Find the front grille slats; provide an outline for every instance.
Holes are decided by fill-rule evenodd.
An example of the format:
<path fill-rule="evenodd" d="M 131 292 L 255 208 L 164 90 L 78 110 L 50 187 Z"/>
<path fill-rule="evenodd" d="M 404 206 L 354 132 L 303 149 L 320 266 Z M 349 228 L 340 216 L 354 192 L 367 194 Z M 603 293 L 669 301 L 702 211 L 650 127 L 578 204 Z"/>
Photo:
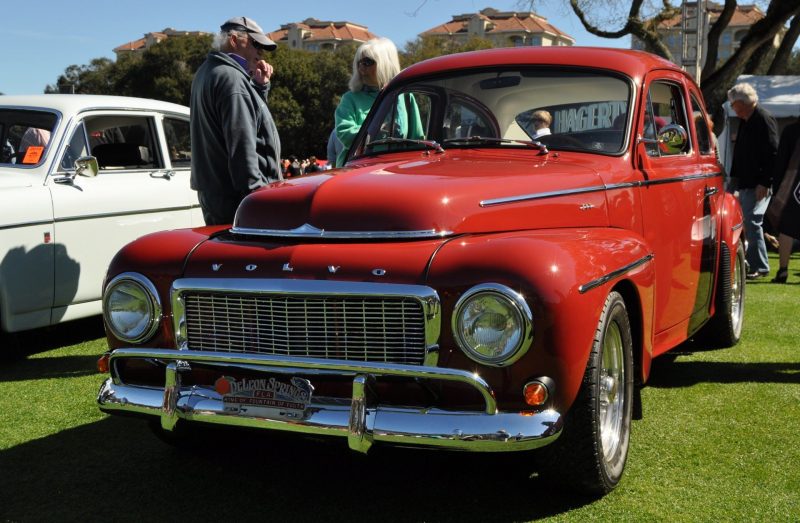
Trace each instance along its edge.
<path fill-rule="evenodd" d="M 409 297 L 341 296 L 296 296 L 242 293 L 238 294 L 192 291 L 182 294 L 188 345 L 191 349 L 242 353 L 249 352 L 318 358 L 393 363 L 422 364 L 425 353 L 425 320 L 421 305 L 418 300 Z"/>

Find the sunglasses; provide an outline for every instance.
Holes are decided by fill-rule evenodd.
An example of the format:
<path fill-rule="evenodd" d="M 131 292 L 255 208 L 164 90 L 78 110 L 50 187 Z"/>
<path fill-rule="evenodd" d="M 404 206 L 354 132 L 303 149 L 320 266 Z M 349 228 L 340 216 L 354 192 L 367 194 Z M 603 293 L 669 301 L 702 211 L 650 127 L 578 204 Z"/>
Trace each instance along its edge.
<path fill-rule="evenodd" d="M 358 65 L 365 67 L 370 67 L 375 65 L 376 64 L 375 60 L 372 59 L 368 57 L 364 57 L 357 62 Z"/>

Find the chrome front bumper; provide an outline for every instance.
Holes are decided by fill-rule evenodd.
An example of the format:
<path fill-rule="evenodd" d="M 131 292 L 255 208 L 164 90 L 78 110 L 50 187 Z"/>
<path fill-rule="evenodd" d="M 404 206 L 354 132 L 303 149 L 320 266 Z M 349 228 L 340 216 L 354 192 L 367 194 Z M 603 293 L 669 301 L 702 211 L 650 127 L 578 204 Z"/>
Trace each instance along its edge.
<path fill-rule="evenodd" d="M 133 413 L 160 417 L 162 428 L 170 432 L 179 420 L 278 430 L 320 435 L 346 437 L 351 449 L 366 453 L 375 441 L 401 446 L 419 446 L 483 452 L 528 450 L 549 444 L 559 436 L 562 426 L 562 417 L 556 410 L 547 410 L 536 413 L 498 412 L 493 392 L 487 383 L 475 374 L 455 369 L 264 355 L 182 350 L 124 348 L 112 351 L 109 361 L 111 377 L 102 384 L 98 396 L 100 409 L 108 413 Z M 208 387 L 182 386 L 181 373 L 191 368 L 192 363 L 224 369 L 243 369 L 250 372 L 289 375 L 352 376 L 352 397 L 350 401 L 326 397 L 313 398 L 301 419 L 270 419 L 226 411 L 222 395 Z M 391 376 L 457 382 L 471 386 L 484 397 L 485 408 L 482 412 L 384 406 L 377 404 L 368 385 L 373 378 Z M 165 387 L 159 388 L 123 384 L 116 373 L 116 362 L 124 358 L 141 358 L 161 361 L 166 364 Z"/>

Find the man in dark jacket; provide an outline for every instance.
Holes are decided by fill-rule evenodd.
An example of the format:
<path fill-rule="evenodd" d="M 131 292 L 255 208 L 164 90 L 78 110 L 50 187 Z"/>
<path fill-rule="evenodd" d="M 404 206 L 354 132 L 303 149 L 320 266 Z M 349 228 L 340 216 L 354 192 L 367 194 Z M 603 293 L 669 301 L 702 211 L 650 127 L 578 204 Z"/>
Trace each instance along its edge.
<path fill-rule="evenodd" d="M 736 180 L 745 223 L 745 232 L 748 244 L 746 258 L 749 267 L 747 275 L 747 279 L 757 279 L 770 273 L 762 225 L 764 216 L 770 199 L 770 192 L 778 142 L 778 128 L 775 120 L 770 113 L 758 105 L 758 95 L 749 83 L 741 83 L 732 87 L 728 92 L 728 98 L 735 113 L 741 119 L 734 149 L 730 176 Z"/>
<path fill-rule="evenodd" d="M 196 72 L 192 85 L 190 103 L 190 122 L 192 157 L 191 166 L 191 187 L 197 191 L 206 225 L 232 224 L 238 204 L 249 192 L 281 179 L 279 135 L 266 103 L 273 67 L 260 57 L 264 50 L 272 51 L 277 47 L 251 18 L 236 17 L 225 22 L 215 40 L 215 48 Z"/>

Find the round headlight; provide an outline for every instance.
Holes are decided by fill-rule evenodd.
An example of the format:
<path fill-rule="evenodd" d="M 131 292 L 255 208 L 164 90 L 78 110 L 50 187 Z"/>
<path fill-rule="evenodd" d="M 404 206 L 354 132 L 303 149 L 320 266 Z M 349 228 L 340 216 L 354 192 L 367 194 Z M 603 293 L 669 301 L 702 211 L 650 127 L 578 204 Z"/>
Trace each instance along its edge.
<path fill-rule="evenodd" d="M 528 349 L 532 340 L 532 316 L 526 302 L 520 295 L 508 287 L 497 284 L 482 284 L 471 289 L 459 299 L 453 315 L 452 326 L 456 341 L 469 357 L 480 363 L 495 366 L 509 365 L 521 357 Z"/>
<path fill-rule="evenodd" d="M 103 298 L 103 313 L 107 326 L 116 337 L 123 341 L 135 343 L 143 341 L 151 337 L 155 332 L 160 322 L 161 308 L 156 289 L 152 283 L 143 276 L 135 273 L 124 273 L 114 278 L 107 286 Z"/>

